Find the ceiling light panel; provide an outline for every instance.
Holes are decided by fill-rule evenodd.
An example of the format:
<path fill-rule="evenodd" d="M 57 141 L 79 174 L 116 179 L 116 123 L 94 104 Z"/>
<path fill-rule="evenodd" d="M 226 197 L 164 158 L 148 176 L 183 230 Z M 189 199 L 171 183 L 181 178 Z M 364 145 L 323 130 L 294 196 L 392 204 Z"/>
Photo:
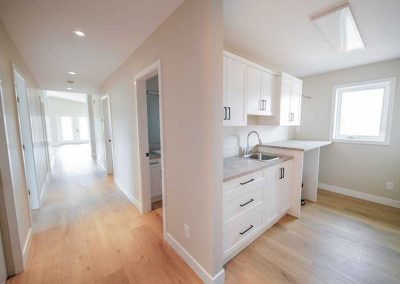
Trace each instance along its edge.
<path fill-rule="evenodd" d="M 320 30 L 326 39 L 334 48 L 334 49 L 340 53 L 349 52 L 355 50 L 365 49 L 365 46 L 363 42 L 349 5 L 347 4 L 344 5 L 319 15 L 311 19 L 316 25 Z"/>
<path fill-rule="evenodd" d="M 69 71 L 68 74 L 73 75 L 77 75 L 77 73 L 73 71 Z"/>

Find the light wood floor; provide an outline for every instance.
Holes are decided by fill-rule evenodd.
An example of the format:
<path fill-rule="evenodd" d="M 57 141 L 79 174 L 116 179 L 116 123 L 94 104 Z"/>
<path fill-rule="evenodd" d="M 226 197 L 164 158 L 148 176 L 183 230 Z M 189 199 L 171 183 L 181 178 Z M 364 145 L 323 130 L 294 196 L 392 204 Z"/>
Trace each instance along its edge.
<path fill-rule="evenodd" d="M 162 212 L 161 208 L 141 217 L 138 212 L 115 186 L 111 177 L 107 177 L 91 160 L 87 144 L 78 147 L 64 146 L 57 149 L 55 164 L 43 206 L 34 216 L 34 232 L 27 270 L 6 283 L 105 283 L 201 283 L 201 281 L 176 253 L 162 240 Z M 226 283 L 395 283 L 400 283 L 400 210 L 326 192 L 320 191 L 318 203 L 308 203 L 302 210 L 302 218 L 298 220 L 287 216 L 226 265 Z"/>
<path fill-rule="evenodd" d="M 136 209 L 115 186 L 112 178 L 105 175 L 91 159 L 88 145 L 57 147 L 54 167 L 42 209 L 34 213 L 34 233 L 26 272 L 6 281 L 9 283 L 36 283 L 45 284 L 66 283 L 70 284 L 81 283 L 113 283 L 117 284 L 130 283 L 201 283 L 199 278 L 162 238 L 162 212 L 161 208 L 141 217 Z"/>
<path fill-rule="evenodd" d="M 309 202 L 303 207 L 300 220 L 287 216 L 260 237 L 230 262 L 226 265 L 226 283 L 353 283 L 400 283 L 400 209 L 393 208 L 368 202 L 320 190 L 317 203 Z"/>

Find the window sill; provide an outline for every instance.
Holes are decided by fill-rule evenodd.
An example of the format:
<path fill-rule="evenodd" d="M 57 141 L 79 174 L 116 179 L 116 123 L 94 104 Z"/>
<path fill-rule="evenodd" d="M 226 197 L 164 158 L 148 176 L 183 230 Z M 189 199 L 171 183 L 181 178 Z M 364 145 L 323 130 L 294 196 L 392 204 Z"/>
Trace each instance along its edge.
<path fill-rule="evenodd" d="M 348 139 L 341 139 L 335 138 L 330 140 L 332 140 L 332 142 L 346 143 L 355 144 L 361 144 L 374 145 L 385 146 L 389 146 L 390 144 L 390 142 L 386 141 L 376 141 L 366 140 Z"/>

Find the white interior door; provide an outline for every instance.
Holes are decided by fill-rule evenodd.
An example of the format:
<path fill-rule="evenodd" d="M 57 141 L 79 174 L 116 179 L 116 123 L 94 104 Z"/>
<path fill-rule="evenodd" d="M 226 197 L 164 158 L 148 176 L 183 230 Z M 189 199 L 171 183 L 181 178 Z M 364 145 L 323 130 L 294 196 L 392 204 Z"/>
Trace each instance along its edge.
<path fill-rule="evenodd" d="M 113 158 L 112 137 L 111 119 L 110 104 L 110 100 L 108 96 L 105 96 L 101 98 L 103 119 L 102 118 L 103 124 L 103 131 L 105 144 L 105 148 L 106 164 L 107 174 L 112 174 L 113 172 Z"/>
<path fill-rule="evenodd" d="M 23 158 L 24 162 L 25 173 L 27 182 L 27 187 L 30 203 L 31 209 L 35 209 L 39 208 L 39 200 L 37 182 L 36 167 L 35 162 L 34 151 L 29 108 L 28 96 L 26 83 L 24 79 L 18 72 L 14 70 L 15 88 L 17 99 L 17 105 L 19 122 L 21 138 Z"/>

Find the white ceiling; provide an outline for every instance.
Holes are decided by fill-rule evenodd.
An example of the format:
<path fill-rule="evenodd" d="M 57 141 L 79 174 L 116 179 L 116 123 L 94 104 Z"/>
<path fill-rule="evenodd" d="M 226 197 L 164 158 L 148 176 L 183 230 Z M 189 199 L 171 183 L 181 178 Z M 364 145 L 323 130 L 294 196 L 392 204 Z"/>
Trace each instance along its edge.
<path fill-rule="evenodd" d="M 69 92 L 50 91 L 46 91 L 46 95 L 49 97 L 52 97 L 56 98 L 61 99 L 78 102 L 82 103 L 86 103 L 87 101 L 87 95 L 85 94 Z"/>
<path fill-rule="evenodd" d="M 365 50 L 341 54 L 337 53 L 309 18 L 345 2 L 338 0 L 224 0 L 224 46 L 231 51 L 237 52 L 251 60 L 256 61 L 278 71 L 286 71 L 300 77 L 390 59 L 400 57 L 400 0 L 348 0 L 366 48 Z"/>
<path fill-rule="evenodd" d="M 76 82 L 73 87 L 73 92 L 91 93 L 96 92 L 101 83 L 127 59 L 132 52 L 181 4 L 183 0 L 108 0 L 103 1 L 95 0 L 79 0 L 65 1 L 43 0 L 0 0 L 0 17 L 41 87 L 45 89 L 65 91 L 67 86 L 66 80 L 72 80 Z M 87 36 L 80 39 L 71 32 L 75 30 L 82 30 Z M 74 71 L 79 74 L 75 76 L 68 75 L 67 71 Z"/>

